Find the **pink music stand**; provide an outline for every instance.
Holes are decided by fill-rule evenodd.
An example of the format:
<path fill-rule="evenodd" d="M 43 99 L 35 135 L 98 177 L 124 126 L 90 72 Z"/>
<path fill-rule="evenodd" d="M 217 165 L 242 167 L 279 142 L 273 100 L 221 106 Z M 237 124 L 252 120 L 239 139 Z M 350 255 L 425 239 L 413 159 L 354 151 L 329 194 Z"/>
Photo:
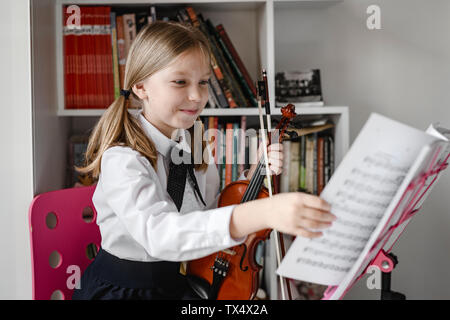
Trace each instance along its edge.
<path fill-rule="evenodd" d="M 366 258 L 368 262 L 362 272 L 356 275 L 349 284 L 339 296 L 334 298 L 342 299 L 355 283 L 363 277 L 367 271 L 369 267 L 374 266 L 380 269 L 383 274 L 382 282 L 381 299 L 405 299 L 404 295 L 390 290 L 390 279 L 391 273 L 397 263 L 397 257 L 391 253 L 391 250 L 413 216 L 419 211 L 418 204 L 428 192 L 437 179 L 440 173 L 448 167 L 448 161 L 450 154 L 444 155 L 444 160 L 439 162 L 438 157 L 442 150 L 442 147 L 438 147 L 434 153 L 426 171 L 418 176 L 407 187 L 400 200 L 397 204 L 379 237 L 375 242 Z M 325 292 L 322 299 L 327 300 L 333 297 L 338 287 L 339 286 L 329 286 Z M 396 222 L 393 221 L 396 211 L 404 206 L 401 214 Z M 372 259 L 369 258 L 376 253 L 375 257 Z M 431 180 L 428 186 L 425 182 Z"/>

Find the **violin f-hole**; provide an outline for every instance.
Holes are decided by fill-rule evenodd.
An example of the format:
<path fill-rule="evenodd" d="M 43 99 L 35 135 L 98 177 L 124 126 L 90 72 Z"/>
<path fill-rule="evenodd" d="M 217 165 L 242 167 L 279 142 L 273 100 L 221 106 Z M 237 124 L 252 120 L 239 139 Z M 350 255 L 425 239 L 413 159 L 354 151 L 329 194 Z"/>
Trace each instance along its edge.
<path fill-rule="evenodd" d="M 242 265 L 247 251 L 247 247 L 245 243 L 240 245 L 244 247 L 244 251 L 241 258 L 240 263 L 240 270 L 244 272 L 246 272 L 248 270 L 248 266 L 247 265 L 244 269 L 243 266 L 244 265 Z"/>

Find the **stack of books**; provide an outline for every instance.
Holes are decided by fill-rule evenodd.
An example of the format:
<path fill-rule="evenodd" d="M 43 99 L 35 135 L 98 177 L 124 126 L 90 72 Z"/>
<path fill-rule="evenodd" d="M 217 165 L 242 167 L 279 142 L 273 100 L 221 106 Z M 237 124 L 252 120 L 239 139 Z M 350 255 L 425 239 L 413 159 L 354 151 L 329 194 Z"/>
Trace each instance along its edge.
<path fill-rule="evenodd" d="M 300 191 L 315 195 L 320 195 L 325 185 L 329 180 L 334 171 L 334 142 L 332 130 L 334 126 L 331 122 L 323 125 L 314 126 L 300 129 L 288 129 L 292 132 L 294 132 L 297 138 L 290 140 L 283 141 L 283 171 L 280 178 L 280 192 L 285 192 Z"/>
<path fill-rule="evenodd" d="M 218 169 L 221 183 L 221 190 L 230 183 L 237 180 L 243 171 L 250 168 L 251 163 L 257 162 L 256 151 L 258 143 L 258 137 L 255 130 L 253 135 L 248 135 L 247 128 L 247 117 L 243 115 L 240 119 L 223 122 L 219 121 L 219 117 L 205 117 L 203 123 L 205 134 L 208 140 L 211 151 Z"/>
<path fill-rule="evenodd" d="M 119 96 L 120 90 L 123 86 L 126 61 L 131 44 L 141 29 L 148 24 L 158 20 L 176 21 L 191 25 L 201 30 L 208 40 L 212 50 L 211 65 L 213 72 L 209 82 L 209 99 L 207 107 L 214 108 L 257 107 L 256 89 L 250 76 L 225 30 L 224 26 L 220 24 L 215 27 L 209 19 L 204 19 L 201 14 L 197 14 L 191 6 L 177 10 L 171 10 L 170 14 L 162 14 L 158 15 L 156 6 L 133 8 L 102 6 L 79 6 L 80 10 L 79 24 L 75 24 L 71 11 L 64 5 L 63 11 L 64 75 L 65 109 L 106 109 Z"/>

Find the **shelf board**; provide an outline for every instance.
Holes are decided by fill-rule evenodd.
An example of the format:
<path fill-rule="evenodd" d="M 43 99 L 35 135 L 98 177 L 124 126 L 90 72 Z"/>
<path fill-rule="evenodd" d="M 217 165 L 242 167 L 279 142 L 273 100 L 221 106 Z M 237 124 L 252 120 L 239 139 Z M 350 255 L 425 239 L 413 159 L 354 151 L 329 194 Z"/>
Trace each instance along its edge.
<path fill-rule="evenodd" d="M 130 1 L 122 0 L 57 0 L 57 4 L 94 5 L 125 5 L 129 6 L 142 4 L 143 5 L 156 5 L 173 4 L 177 5 L 182 4 L 224 4 L 228 3 L 233 4 L 240 4 L 263 3 L 267 0 L 229 0 L 225 1 L 221 0 L 155 0 L 150 2 L 147 0 L 134 0 Z"/>
<path fill-rule="evenodd" d="M 209 108 L 202 111 L 201 116 L 242 116 L 246 115 L 251 116 L 259 116 L 258 108 Z M 327 114 L 340 114 L 345 113 L 348 107 L 344 106 L 332 106 L 310 107 L 300 107 L 296 106 L 296 114 L 302 114 L 306 115 L 310 114 L 312 115 Z M 101 116 L 106 109 L 68 109 L 66 110 L 59 110 L 58 116 Z M 280 108 L 275 108 L 272 112 L 273 115 L 281 115 L 281 111 Z"/>

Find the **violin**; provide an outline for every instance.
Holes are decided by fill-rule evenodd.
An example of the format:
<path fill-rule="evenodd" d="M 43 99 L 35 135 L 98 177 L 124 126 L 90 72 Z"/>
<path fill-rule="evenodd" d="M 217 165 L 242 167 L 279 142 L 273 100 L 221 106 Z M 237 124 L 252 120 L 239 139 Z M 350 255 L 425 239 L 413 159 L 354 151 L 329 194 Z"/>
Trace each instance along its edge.
<path fill-rule="evenodd" d="M 250 300 L 255 297 L 259 286 L 259 272 L 263 266 L 256 261 L 256 252 L 259 245 L 269 238 L 272 229 L 264 229 L 252 234 L 248 235 L 244 243 L 187 263 L 187 279 L 193 289 L 204 299 L 218 300 Z M 246 180 L 235 181 L 229 184 L 222 190 L 218 202 L 218 207 L 233 205 L 262 198 L 269 197 L 270 191 L 263 184 L 265 176 L 262 171 L 266 166 L 265 160 L 262 156 L 250 181 Z M 296 115 L 294 105 L 289 104 L 281 109 L 282 117 L 275 130 L 281 130 L 279 137 L 280 144 L 290 120 Z"/>

